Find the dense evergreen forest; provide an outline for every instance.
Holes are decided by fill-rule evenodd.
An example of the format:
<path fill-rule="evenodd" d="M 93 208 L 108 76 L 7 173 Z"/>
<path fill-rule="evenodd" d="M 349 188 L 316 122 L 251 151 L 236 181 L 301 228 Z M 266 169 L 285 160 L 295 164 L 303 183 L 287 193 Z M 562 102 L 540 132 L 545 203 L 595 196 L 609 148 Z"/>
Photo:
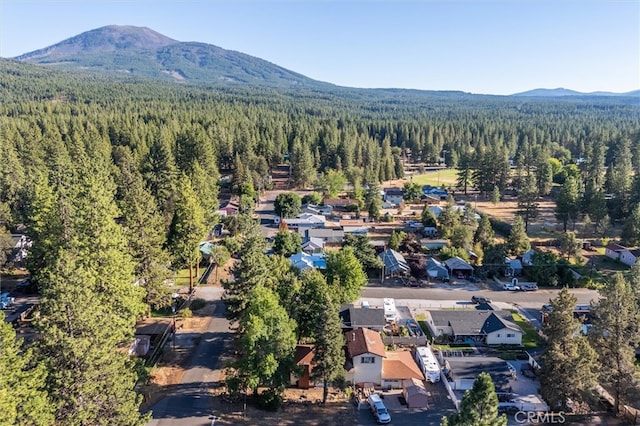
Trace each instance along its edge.
<path fill-rule="evenodd" d="M 172 270 L 192 266 L 197 255 L 194 249 L 217 219 L 220 175 L 232 175 L 232 191 L 242 197 L 255 197 L 256 192 L 268 188 L 270 171 L 288 158 L 294 186 L 310 187 L 318 174 L 341 170 L 355 189 L 403 176 L 403 159 L 434 165 L 443 156 L 447 166 L 474 172 L 473 185 L 488 193 L 495 187 L 506 192 L 511 181 L 499 178 L 498 166 L 513 163 L 527 170 L 545 168 L 552 157 L 565 166 L 580 157 L 588 185 L 600 191 L 605 185 L 604 167 L 610 168 L 608 182 L 620 181 L 628 203 L 622 213 L 637 201 L 640 161 L 640 108 L 636 99 L 620 98 L 541 99 L 481 96 L 453 93 L 335 88 L 325 92 L 309 90 L 294 91 L 234 86 L 204 87 L 82 75 L 52 70 L 0 59 L 0 224 L 5 235 L 23 223 L 35 243 L 29 258 L 29 269 L 42 294 L 41 340 L 17 367 L 15 380 L 29 385 L 18 389 L 16 399 L 31 391 L 31 406 L 18 407 L 14 417 L 22 424 L 99 424 L 100 417 L 122 425 L 144 422 L 135 408 L 139 403 L 132 389 L 136 378 L 127 357 L 108 356 L 114 347 L 130 338 L 135 319 L 170 302 L 162 286 Z M 106 402 L 99 397 L 106 394 L 115 396 Z"/>

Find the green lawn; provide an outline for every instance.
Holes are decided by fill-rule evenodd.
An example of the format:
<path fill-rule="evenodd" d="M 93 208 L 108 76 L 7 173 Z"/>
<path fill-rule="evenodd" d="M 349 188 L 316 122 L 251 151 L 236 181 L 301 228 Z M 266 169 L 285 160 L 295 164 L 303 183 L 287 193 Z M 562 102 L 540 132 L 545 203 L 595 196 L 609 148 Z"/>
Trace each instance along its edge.
<path fill-rule="evenodd" d="M 189 269 L 188 268 L 177 271 L 175 278 L 175 286 L 180 287 L 189 287 Z M 197 285 L 198 279 L 201 277 L 205 270 L 205 268 L 200 268 L 198 277 L 195 276 L 196 272 L 195 268 L 193 269 L 194 277 L 194 286 Z"/>
<path fill-rule="evenodd" d="M 457 179 L 457 169 L 442 169 L 442 170 L 426 172 L 426 173 L 419 175 L 415 175 L 411 177 L 412 182 L 417 183 L 422 186 L 423 185 L 430 185 L 438 187 L 445 186 L 455 186 Z"/>
<path fill-rule="evenodd" d="M 526 348 L 533 348 L 537 347 L 540 343 L 540 337 L 534 327 L 529 324 L 520 314 L 516 313 L 512 313 L 512 317 L 515 323 L 522 329 L 524 333 L 522 339 L 522 345 Z"/>

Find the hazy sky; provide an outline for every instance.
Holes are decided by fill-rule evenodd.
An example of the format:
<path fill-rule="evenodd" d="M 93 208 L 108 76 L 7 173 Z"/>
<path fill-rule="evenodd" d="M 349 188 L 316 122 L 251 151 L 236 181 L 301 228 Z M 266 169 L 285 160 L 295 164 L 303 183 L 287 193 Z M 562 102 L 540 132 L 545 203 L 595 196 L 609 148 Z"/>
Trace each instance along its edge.
<path fill-rule="evenodd" d="M 0 0 L 0 57 L 12 57 L 48 46 L 85 31 L 111 24 L 145 26 L 180 41 L 199 41 L 256 56 L 312 78 L 344 86 L 410 88 L 430 90 L 460 90 L 475 93 L 510 94 L 535 88 L 567 88 L 584 92 L 599 91 L 625 92 L 640 89 L 640 1 L 566 0 L 531 1 L 513 0 L 494 1 L 478 0 L 429 1 L 367 0 L 335 1 L 320 0 L 274 1 L 266 0 L 158 1 Z"/>

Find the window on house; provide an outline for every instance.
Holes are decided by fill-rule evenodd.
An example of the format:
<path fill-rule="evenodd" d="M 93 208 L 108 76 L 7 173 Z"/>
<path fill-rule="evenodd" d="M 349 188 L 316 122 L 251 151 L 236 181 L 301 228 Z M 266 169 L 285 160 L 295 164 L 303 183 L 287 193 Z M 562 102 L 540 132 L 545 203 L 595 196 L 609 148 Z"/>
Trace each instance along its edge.
<path fill-rule="evenodd" d="M 511 333 L 509 333 L 505 336 L 508 338 L 511 338 L 515 337 L 515 334 Z"/>
<path fill-rule="evenodd" d="M 501 334 L 497 334 L 496 337 L 499 337 L 497 338 L 501 337 Z"/>
<path fill-rule="evenodd" d="M 371 356 L 365 356 L 361 358 L 361 363 L 364 364 L 374 364 L 375 362 L 375 358 Z"/>

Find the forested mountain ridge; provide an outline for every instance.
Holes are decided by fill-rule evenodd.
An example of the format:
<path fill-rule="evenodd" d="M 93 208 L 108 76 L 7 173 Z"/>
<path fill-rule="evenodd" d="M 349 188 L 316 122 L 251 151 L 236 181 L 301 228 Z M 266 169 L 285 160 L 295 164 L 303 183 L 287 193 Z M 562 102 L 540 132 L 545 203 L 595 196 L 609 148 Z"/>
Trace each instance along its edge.
<path fill-rule="evenodd" d="M 195 42 L 179 42 L 147 28 L 130 26 L 119 26 L 111 25 L 88 31 L 48 47 L 16 57 L 17 60 L 62 68 L 104 73 L 109 74 L 123 74 L 171 81 L 204 84 L 246 84 L 276 87 L 331 87 L 328 83 L 319 82 L 266 61 L 249 55 L 208 44 Z"/>
<path fill-rule="evenodd" d="M 640 100 L 640 90 L 622 93 L 606 92 L 601 91 L 595 92 L 580 92 L 563 88 L 547 89 L 540 88 L 514 94 L 511 96 L 546 97 L 563 97 L 567 96 L 576 97 L 598 97 L 611 96 L 634 97 L 638 103 Z"/>

